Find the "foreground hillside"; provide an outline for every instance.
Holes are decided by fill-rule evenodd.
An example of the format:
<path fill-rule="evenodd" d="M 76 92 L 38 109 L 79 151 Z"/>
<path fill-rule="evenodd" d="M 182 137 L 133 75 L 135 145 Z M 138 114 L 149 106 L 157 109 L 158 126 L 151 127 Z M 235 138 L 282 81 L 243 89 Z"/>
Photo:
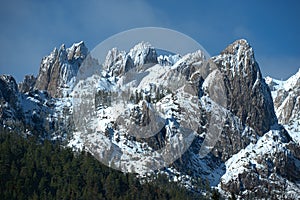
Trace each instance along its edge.
<path fill-rule="evenodd" d="M 125 174 L 109 168 L 100 163 L 87 152 L 80 152 L 74 153 L 70 148 L 62 148 L 58 142 L 54 144 L 50 141 L 45 141 L 41 144 L 33 137 L 24 138 L 14 133 L 5 131 L 1 128 L 0 141 L 0 160 L 1 164 L 0 179 L 0 189 L 1 199 L 5 199 L 9 200 L 14 199 L 79 199 L 179 199 L 207 199 L 201 196 L 169 182 L 167 178 L 163 176 L 158 176 L 156 180 L 152 182 L 141 184 L 133 174 Z"/>

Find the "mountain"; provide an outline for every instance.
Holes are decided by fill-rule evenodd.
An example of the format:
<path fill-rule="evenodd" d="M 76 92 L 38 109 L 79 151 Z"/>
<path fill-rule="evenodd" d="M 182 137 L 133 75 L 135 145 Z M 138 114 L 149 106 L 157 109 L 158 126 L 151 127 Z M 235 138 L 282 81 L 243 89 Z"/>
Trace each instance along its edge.
<path fill-rule="evenodd" d="M 279 122 L 284 125 L 291 135 L 293 137 L 294 141 L 300 144 L 300 87 L 300 68 L 297 73 L 285 81 L 277 80 L 270 77 L 266 77 L 266 81 L 270 88 L 274 102 L 275 110 L 278 117 Z"/>
<path fill-rule="evenodd" d="M 100 63 L 89 55 L 83 41 L 67 48 L 63 45 L 42 59 L 38 77 L 28 76 L 18 86 L 13 77 L 6 75 L 0 75 L 0 123 L 2 127 L 27 135 L 35 135 L 42 140 L 46 138 L 61 141 L 63 145 L 71 147 L 77 151 L 85 150 L 106 165 L 124 172 L 137 173 L 138 178 L 150 180 L 156 174 L 165 174 L 173 181 L 196 192 L 205 192 L 204 184 L 217 189 L 226 198 L 232 194 L 241 198 L 253 198 L 296 199 L 300 193 L 299 101 L 299 83 L 300 72 L 284 82 L 269 78 L 263 78 L 258 64 L 255 59 L 253 49 L 246 40 L 237 40 L 224 49 L 219 55 L 208 59 L 200 50 L 186 55 L 177 55 L 157 49 L 146 42 L 139 43 L 128 52 L 114 48 L 109 51 L 104 62 Z"/>

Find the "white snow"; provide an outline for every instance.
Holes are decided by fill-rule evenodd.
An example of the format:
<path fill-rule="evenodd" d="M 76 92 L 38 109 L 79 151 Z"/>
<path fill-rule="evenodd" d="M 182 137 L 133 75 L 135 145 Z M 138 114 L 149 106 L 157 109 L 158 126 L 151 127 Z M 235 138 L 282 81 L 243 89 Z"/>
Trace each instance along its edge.
<path fill-rule="evenodd" d="M 300 77 L 300 67 L 298 71 L 295 75 L 294 75 L 289 78 L 289 79 L 284 82 L 283 86 L 286 91 L 288 91 L 293 88 L 294 88 L 295 84 L 296 86 L 297 81 L 299 81 Z"/>
<path fill-rule="evenodd" d="M 136 45 L 131 49 L 130 50 L 128 54 L 133 60 L 135 65 L 138 66 L 143 65 L 147 54 L 151 51 L 153 51 L 154 53 L 155 49 L 151 46 L 151 44 L 147 42 L 142 42 Z"/>
<path fill-rule="evenodd" d="M 287 92 L 287 96 L 281 97 L 284 98 L 282 102 L 275 107 L 276 114 L 279 119 L 288 119 L 287 123 L 283 124 L 285 128 L 296 143 L 300 145 L 300 113 L 298 113 L 299 109 L 300 102 L 300 98 L 297 94 L 297 90 L 299 90 L 296 85 L 300 80 L 300 67 L 298 71 L 295 75 L 294 75 L 290 77 L 290 78 L 284 81 L 277 80 L 270 77 L 266 77 L 265 79 L 266 83 L 270 86 L 273 100 L 275 100 L 279 92 L 285 91 Z M 287 111 L 287 106 L 293 106 L 291 105 L 295 106 L 292 109 L 291 116 L 287 116 L 288 112 Z"/>
<path fill-rule="evenodd" d="M 73 138 L 68 142 L 67 146 L 73 148 L 75 150 L 77 150 L 82 151 L 83 149 L 84 143 L 80 132 L 73 132 Z"/>
<path fill-rule="evenodd" d="M 173 65 L 181 59 L 181 56 L 177 54 L 175 55 L 159 55 L 157 58 L 158 63 L 163 66 L 167 65 L 171 66 Z"/>
<path fill-rule="evenodd" d="M 298 80 L 299 82 L 300 78 L 300 67 L 298 71 L 298 72 L 286 80 L 285 81 L 281 80 L 279 80 L 272 78 L 268 76 L 265 79 L 266 83 L 269 85 L 271 85 L 273 82 L 274 86 L 270 88 L 272 89 L 270 90 L 277 91 L 281 89 L 282 89 L 286 91 L 290 91 L 289 90 L 294 88 Z M 275 99 L 276 96 L 274 96 L 273 99 Z M 275 92 L 274 94 L 276 94 Z"/>
<path fill-rule="evenodd" d="M 226 168 L 226 172 L 221 178 L 221 182 L 225 183 L 225 184 L 232 180 L 238 179 L 238 175 L 245 171 L 246 171 L 250 170 L 248 169 L 249 163 L 254 164 L 257 169 L 264 169 L 265 167 L 256 161 L 256 158 L 260 157 L 267 154 L 271 154 L 271 155 L 278 151 L 278 152 L 282 152 L 286 151 L 285 149 L 285 145 L 282 143 L 274 140 L 275 136 L 280 137 L 280 135 L 279 131 L 275 130 L 271 130 L 259 139 L 256 144 L 251 143 L 244 149 L 243 149 L 236 154 L 231 157 L 230 159 L 225 162 Z"/>

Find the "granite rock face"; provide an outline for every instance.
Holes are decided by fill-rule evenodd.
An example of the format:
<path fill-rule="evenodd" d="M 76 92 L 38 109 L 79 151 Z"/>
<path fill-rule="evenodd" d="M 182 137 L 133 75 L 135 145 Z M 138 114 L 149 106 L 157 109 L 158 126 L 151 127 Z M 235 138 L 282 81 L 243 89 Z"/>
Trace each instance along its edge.
<path fill-rule="evenodd" d="M 123 51 L 119 51 L 118 49 L 114 48 L 113 49 L 109 51 L 107 55 L 104 63 L 103 66 L 105 70 L 109 71 L 109 75 L 111 76 L 115 76 L 116 77 L 122 75 L 134 67 L 134 64 L 132 58 Z"/>
<path fill-rule="evenodd" d="M 15 80 L 12 76 L 8 75 L 1 75 L 0 78 L 0 97 L 1 99 L 9 104 L 15 106 L 13 107 L 17 106 L 17 100 L 18 86 Z"/>
<path fill-rule="evenodd" d="M 237 40 L 226 48 L 220 55 L 213 58 L 218 67 L 225 75 L 225 83 L 228 101 L 228 109 L 235 115 L 239 117 L 242 121 L 244 123 L 251 127 L 261 136 L 266 132 L 269 131 L 271 126 L 277 123 L 277 118 L 275 112 L 270 90 L 263 78 L 257 62 L 254 57 L 254 52 L 251 46 L 247 42 L 246 40 Z"/>
<path fill-rule="evenodd" d="M 255 143 L 258 137 L 262 136 L 271 129 L 271 126 L 277 124 L 277 120 L 269 87 L 263 79 L 258 65 L 255 59 L 253 50 L 246 40 L 238 40 L 223 50 L 220 55 L 214 57 L 204 63 L 205 57 L 201 51 L 186 55 L 177 63 L 179 72 L 186 76 L 188 80 L 194 81 L 195 77 L 199 82 L 199 95 L 211 95 L 204 86 L 211 79 L 218 79 L 218 81 L 223 83 L 219 85 L 225 90 L 220 92 L 223 97 L 218 99 L 214 99 L 218 104 L 224 107 L 228 110 L 223 117 L 225 122 L 221 124 L 222 132 L 212 152 L 213 156 L 220 159 L 224 163 L 233 155 L 243 149 L 251 143 Z M 220 73 L 217 78 L 212 72 L 217 69 Z M 212 110 L 211 113 L 206 113 L 206 118 L 214 112 Z M 207 132 L 207 128 L 200 131 L 201 132 Z M 200 121 L 207 121 L 207 119 L 200 119 Z"/>
<path fill-rule="evenodd" d="M 83 41 L 79 43 L 73 44 L 70 48 L 66 48 L 63 44 L 57 51 L 56 47 L 51 54 L 43 58 L 41 64 L 40 70 L 38 75 L 34 89 L 41 90 L 46 90 L 51 96 L 56 97 L 61 97 L 69 95 L 68 90 L 71 90 L 80 66 L 88 54 L 88 50 L 85 45 Z"/>
<path fill-rule="evenodd" d="M 156 64 L 158 63 L 157 58 L 157 54 L 155 48 L 150 45 L 151 44 L 144 42 L 142 42 L 136 45 L 127 53 L 125 51 L 121 51 L 116 48 L 114 48 L 109 51 L 103 64 L 103 68 L 108 72 L 110 77 L 111 76 L 118 77 L 123 75 L 130 70 L 133 69 L 137 71 L 145 65 L 148 64 Z"/>
<path fill-rule="evenodd" d="M 19 91 L 23 93 L 29 92 L 33 90 L 36 82 L 36 77 L 35 77 L 32 75 L 26 75 L 23 81 L 24 82 L 19 83 L 18 86 Z"/>
<path fill-rule="evenodd" d="M 19 98 L 19 93 L 17 84 L 15 80 L 12 76 L 8 75 L 1 75 L 0 78 L 0 125 L 4 128 L 9 127 L 10 130 L 18 131 L 20 132 L 24 130 L 24 117 L 22 111 L 22 105 L 20 105 Z"/>
<path fill-rule="evenodd" d="M 151 44 L 150 44 L 146 42 L 141 42 L 133 47 L 129 52 L 128 54 L 132 59 L 135 66 L 142 66 L 142 65 L 150 63 L 151 64 L 155 63 L 154 64 L 158 63 L 157 58 L 157 54 L 155 48 L 152 47 Z"/>
<path fill-rule="evenodd" d="M 222 177 L 220 181 L 220 186 L 223 190 L 231 192 L 238 195 L 243 198 L 269 198 L 274 199 L 278 198 L 283 199 L 293 199 L 298 195 L 299 191 L 297 183 L 300 179 L 299 172 L 300 170 L 298 164 L 300 161 L 299 153 L 300 149 L 298 145 L 294 143 L 289 135 L 283 127 L 279 126 L 277 130 L 271 130 L 263 136 L 254 144 L 249 145 L 249 146 L 231 157 L 226 163 L 226 173 Z M 286 190 L 290 192 L 282 192 Z"/>

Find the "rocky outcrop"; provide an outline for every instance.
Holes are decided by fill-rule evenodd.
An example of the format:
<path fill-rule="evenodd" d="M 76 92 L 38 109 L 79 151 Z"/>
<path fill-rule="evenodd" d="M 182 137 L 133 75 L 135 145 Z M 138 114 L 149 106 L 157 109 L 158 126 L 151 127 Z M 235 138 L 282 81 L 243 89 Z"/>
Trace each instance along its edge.
<path fill-rule="evenodd" d="M 103 68 L 108 72 L 109 76 L 113 76 L 116 77 L 124 75 L 125 73 L 134 68 L 138 71 L 139 70 L 146 67 L 146 64 L 154 64 L 158 63 L 156 50 L 150 44 L 145 42 L 142 42 L 136 45 L 127 53 L 125 51 L 121 51 L 116 48 L 114 48 L 109 51 L 103 64 Z"/>
<path fill-rule="evenodd" d="M 300 121 L 300 68 L 299 71 L 294 75 L 287 80 L 285 81 L 281 81 L 267 77 L 266 76 L 266 81 L 272 91 L 275 109 L 279 122 L 283 124 L 292 124 L 296 121 Z"/>
<path fill-rule="evenodd" d="M 56 105 L 57 101 L 50 96 L 46 91 L 33 90 L 32 88 L 34 80 L 35 80 L 33 76 L 27 76 L 24 81 L 19 85 L 21 92 L 18 90 L 18 86 L 15 80 L 12 76 L 2 75 L 0 77 L 0 126 L 5 129 L 14 131 L 20 134 L 25 134 L 34 135 L 43 139 L 50 139 L 57 134 L 58 138 L 62 138 L 63 134 L 70 130 L 70 113 L 66 114 L 69 108 L 61 102 Z M 66 123 L 69 124 L 67 127 Z"/>
<path fill-rule="evenodd" d="M 47 90 L 50 95 L 54 97 L 58 97 L 67 96 L 72 88 L 78 71 L 81 64 L 88 54 L 88 50 L 83 42 L 79 42 L 81 43 L 74 44 L 69 48 L 65 48 L 65 45 L 62 45 L 58 51 L 56 47 L 50 55 L 43 58 L 41 64 L 40 70 L 37 78 L 36 83 L 34 88 L 40 90 Z"/>
<path fill-rule="evenodd" d="M 135 66 L 141 66 L 145 64 L 152 63 L 158 63 L 157 58 L 157 54 L 155 49 L 149 43 L 145 42 L 141 42 L 133 47 L 129 52 L 128 55 L 131 57 L 133 61 Z"/>
<path fill-rule="evenodd" d="M 22 82 L 18 84 L 18 88 L 20 92 L 25 93 L 33 90 L 34 87 L 36 82 L 36 78 L 32 75 L 26 75 L 23 81 L 24 82 Z"/>
<path fill-rule="evenodd" d="M 228 101 L 227 108 L 236 116 L 241 120 L 242 124 L 250 126 L 254 131 L 246 128 L 240 137 L 237 133 L 232 134 L 235 128 L 231 128 L 225 127 L 219 141 L 212 152 L 216 151 L 229 156 L 225 157 L 221 156 L 226 166 L 225 174 L 221 177 L 220 186 L 223 190 L 236 194 L 243 198 L 275 198 L 292 199 L 296 197 L 300 190 L 294 189 L 289 194 L 280 192 L 288 188 L 298 188 L 297 183 L 299 180 L 299 155 L 299 147 L 282 125 L 278 125 L 270 90 L 262 77 L 259 67 L 254 58 L 254 54 L 250 45 L 244 40 L 238 40 L 226 48 L 220 55 L 213 58 L 218 67 L 224 74 L 224 78 Z M 296 89 L 285 91 L 278 91 L 275 95 L 282 95 L 283 99 L 275 99 L 275 106 L 283 104 L 290 105 L 285 109 L 286 113 L 291 113 L 283 116 L 277 114 L 280 122 L 287 117 L 291 117 L 297 100 Z M 278 83 L 274 82 L 271 84 L 267 81 L 271 88 L 277 87 Z M 237 124 L 232 127 L 244 127 Z M 274 89 L 272 93 L 274 95 Z"/>
<path fill-rule="evenodd" d="M 300 191 L 296 185 L 296 183 L 300 180 L 299 171 L 299 153 L 300 149 L 299 146 L 292 142 L 289 135 L 280 125 L 277 130 L 272 130 L 259 139 L 257 143 L 251 145 L 230 158 L 226 163 L 226 173 L 222 176 L 220 184 L 221 188 L 226 191 L 229 191 L 242 197 L 247 199 L 253 197 L 261 199 L 261 198 L 282 199 L 294 199 Z M 288 188 L 295 188 L 287 192 L 282 192 Z"/>
<path fill-rule="evenodd" d="M 297 120 L 299 121 L 300 119 L 300 94 L 299 90 L 294 92 L 286 94 L 286 98 L 284 98 L 285 94 L 281 95 L 283 96 L 279 95 L 275 100 L 275 102 L 282 101 L 281 107 L 278 107 L 278 117 L 280 121 L 280 123 L 287 124 L 292 121 Z M 281 100 L 284 99 L 283 101 Z"/>
<path fill-rule="evenodd" d="M 42 90 L 48 90 L 48 86 L 50 81 L 51 76 L 51 72 L 54 65 L 57 61 L 56 62 L 58 55 L 58 50 L 55 48 L 50 54 L 50 55 L 43 58 L 41 64 L 38 76 L 36 81 L 35 88 L 35 89 Z"/>
<path fill-rule="evenodd" d="M 4 127 L 9 127 L 14 130 L 18 131 L 22 130 L 24 126 L 22 120 L 23 120 L 22 109 L 19 103 L 18 94 L 19 93 L 17 84 L 15 80 L 12 76 L 6 75 L 1 75 L 0 78 L 0 125 Z"/>
<path fill-rule="evenodd" d="M 0 98 L 4 101 L 10 104 L 11 105 L 17 106 L 17 102 L 18 98 L 17 96 L 18 92 L 18 86 L 15 80 L 12 76 L 8 75 L 1 75 L 0 78 Z"/>
<path fill-rule="evenodd" d="M 129 55 L 127 55 L 125 51 L 119 51 L 118 49 L 114 48 L 110 50 L 107 55 L 105 61 L 103 65 L 104 69 L 108 71 L 110 76 L 117 76 L 115 77 L 122 75 L 134 67 L 134 65 L 133 61 Z"/>
<path fill-rule="evenodd" d="M 213 58 L 213 60 L 217 65 L 220 70 L 225 74 L 225 85 L 227 93 L 227 107 L 232 113 L 240 118 L 244 124 L 246 124 L 254 129 L 260 136 L 264 133 L 270 130 L 270 127 L 277 122 L 270 90 L 262 77 L 259 67 L 254 57 L 254 52 L 251 46 L 247 42 L 246 40 L 237 40 L 226 48 L 220 55 Z"/>
<path fill-rule="evenodd" d="M 203 53 L 201 50 L 185 55 L 180 59 L 179 59 L 175 65 L 178 66 L 177 71 L 181 74 L 188 80 L 197 81 L 200 77 L 203 81 L 208 75 L 210 73 L 215 69 L 215 66 L 210 65 L 210 63 L 206 60 L 208 59 Z"/>
<path fill-rule="evenodd" d="M 255 143 L 258 136 L 262 136 L 266 132 L 270 130 L 271 126 L 277 123 L 277 119 L 274 110 L 273 103 L 270 91 L 262 76 L 258 65 L 255 60 L 253 50 L 246 40 L 239 40 L 228 46 L 219 56 L 214 57 L 208 61 L 204 54 L 200 51 L 183 56 L 175 65 L 178 65 L 177 70 L 189 80 L 193 81 L 198 80 L 200 88 L 199 94 L 204 95 L 215 96 L 213 100 L 230 111 L 223 114 L 224 124 L 220 124 L 222 130 L 219 139 L 211 152 L 217 158 L 224 162 L 251 143 Z M 218 94 L 209 94 L 213 92 L 206 89 L 207 85 L 212 85 L 208 82 L 218 78 L 218 82 L 224 82 L 221 84 L 219 83 L 219 89 Z M 220 71 L 219 78 L 211 72 L 217 69 Z M 205 115 L 220 115 L 213 110 Z M 208 131 L 209 124 L 206 124 L 206 129 L 201 130 L 200 133 Z M 216 86 L 215 82 L 212 87 Z"/>
<path fill-rule="evenodd" d="M 299 180 L 297 163 L 299 162 L 298 154 L 299 148 L 292 140 L 290 136 L 284 128 L 277 124 L 277 119 L 275 113 L 270 90 L 262 77 L 259 67 L 255 60 L 253 50 L 249 44 L 244 40 L 239 40 L 230 45 L 218 56 L 211 58 L 223 75 L 226 92 L 227 102 L 224 104 L 228 110 L 224 118 L 223 130 L 216 144 L 209 155 L 203 159 L 199 158 L 198 154 L 203 141 L 202 135 L 207 132 L 209 116 L 215 113 L 213 109 L 209 112 L 201 110 L 201 115 L 207 115 L 200 120 L 202 127 L 197 131 L 200 135 L 196 137 L 188 151 L 178 160 L 174 163 L 174 167 L 179 171 L 189 174 L 190 172 L 195 177 L 199 177 L 210 180 L 212 185 L 221 181 L 220 186 L 223 190 L 238 194 L 244 198 L 248 198 L 252 196 L 263 198 L 270 196 L 274 198 L 279 197 L 288 198 L 293 197 L 294 193 L 289 196 L 285 196 L 278 192 L 287 187 L 295 187 L 295 183 Z M 198 69 L 201 58 L 199 57 L 188 65 L 183 62 L 179 64 L 179 68 L 188 78 L 196 72 L 198 72 L 205 82 L 209 73 L 215 68 L 209 61 L 206 65 L 202 65 L 202 70 Z M 264 149 L 264 144 L 270 143 L 270 147 Z M 287 185 L 286 180 L 291 181 L 291 185 Z M 208 92 L 203 88 L 204 96 Z M 292 153 L 286 156 L 286 152 Z M 211 175 L 211 171 L 215 172 Z M 196 58 L 195 55 L 191 58 Z"/>

